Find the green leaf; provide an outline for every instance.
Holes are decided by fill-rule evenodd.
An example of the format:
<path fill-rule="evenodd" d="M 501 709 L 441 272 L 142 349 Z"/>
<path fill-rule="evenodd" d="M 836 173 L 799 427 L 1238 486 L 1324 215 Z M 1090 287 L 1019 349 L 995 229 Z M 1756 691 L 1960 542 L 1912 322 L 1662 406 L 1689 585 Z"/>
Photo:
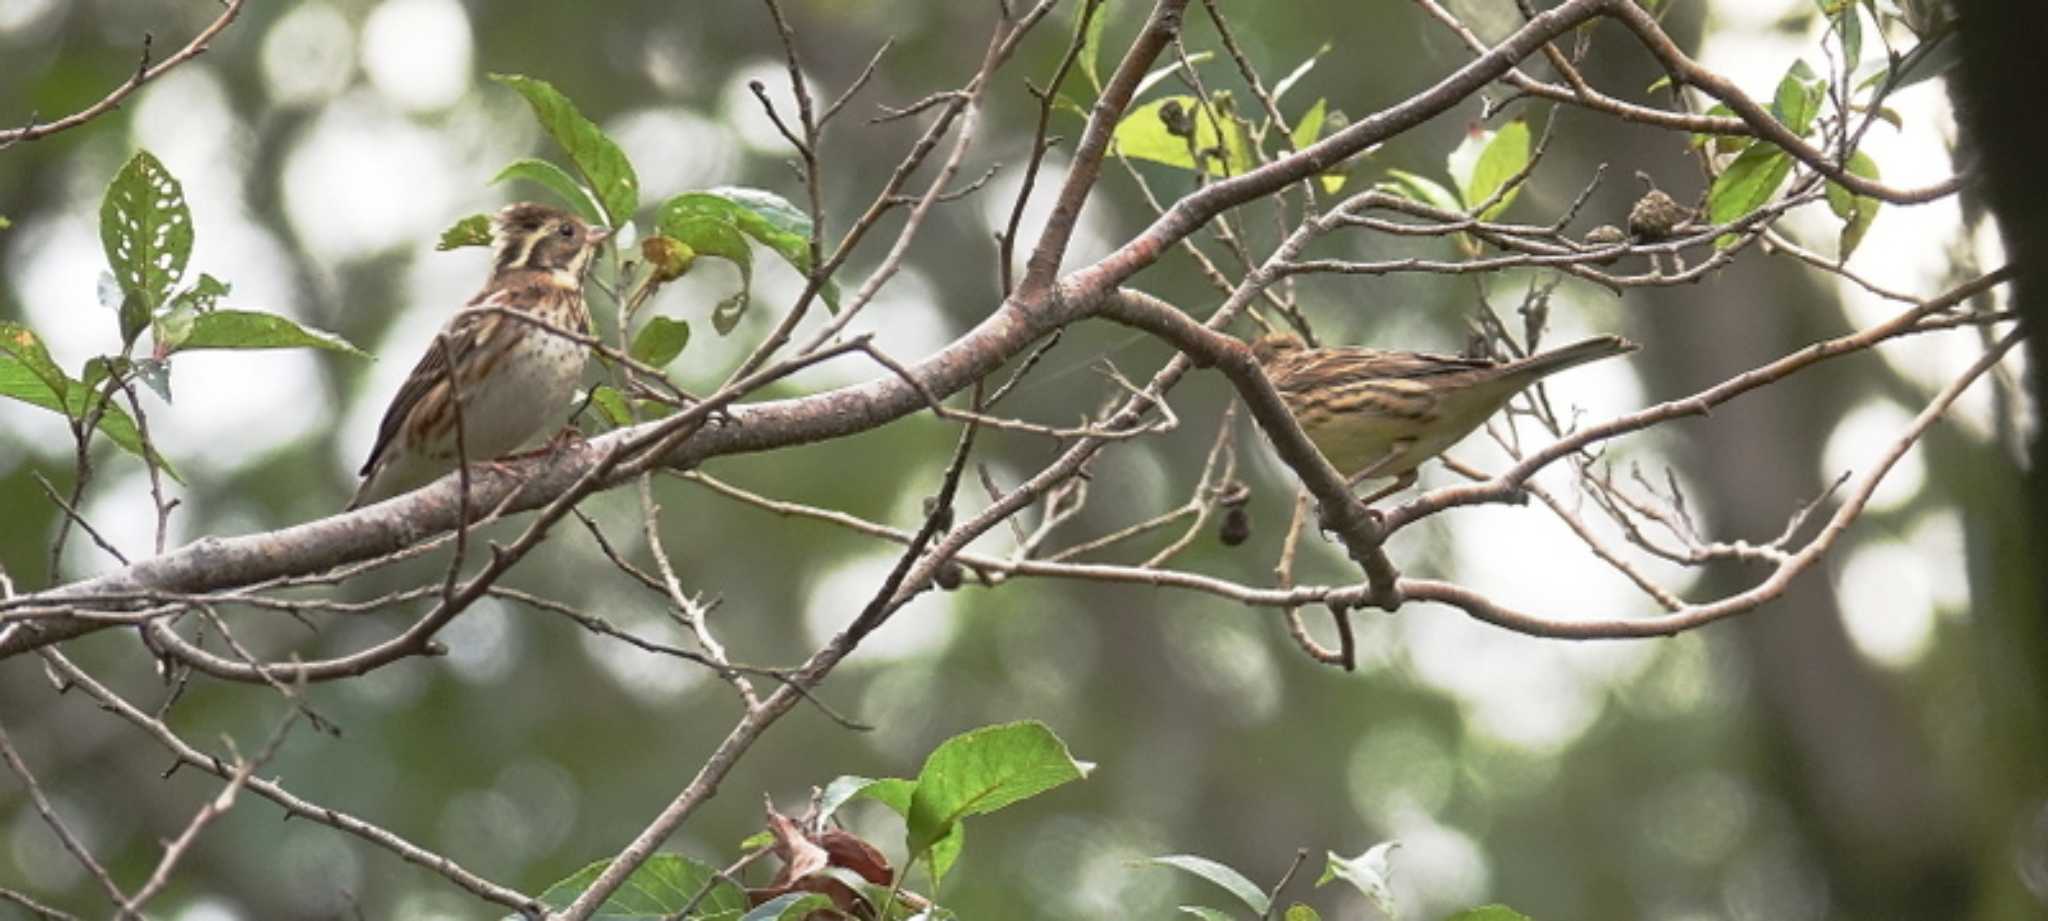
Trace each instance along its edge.
<path fill-rule="evenodd" d="M 746 894 L 736 886 L 718 877 L 719 869 L 675 853 L 656 854 L 629 876 L 626 882 L 605 901 L 593 916 L 594 921 L 656 921 L 679 910 L 707 884 L 712 888 L 696 909 L 700 917 L 724 916 L 738 918 L 747 908 Z M 590 887 L 609 865 L 609 861 L 596 861 L 551 886 L 538 898 L 552 909 L 563 909 Z"/>
<path fill-rule="evenodd" d="M 11 228 L 11 221 L 4 216 L 0 216 L 0 230 L 5 230 Z"/>
<path fill-rule="evenodd" d="M 1180 105 L 1193 125 L 1195 148 L 1202 151 L 1223 151 L 1221 164 L 1213 155 L 1204 155 L 1204 166 L 1211 176 L 1234 175 L 1248 170 L 1253 164 L 1249 145 L 1231 123 L 1219 136 L 1215 119 L 1210 116 L 1211 107 L 1201 104 L 1198 96 L 1176 95 L 1154 100 L 1130 110 L 1114 130 L 1111 141 L 1111 154 L 1147 160 L 1193 171 L 1196 167 L 1187 139 L 1170 133 L 1161 113 L 1168 104 Z"/>
<path fill-rule="evenodd" d="M 824 789 L 819 800 L 819 816 L 821 820 L 833 816 L 841 806 L 852 799 L 863 794 L 868 788 L 880 781 L 855 775 L 842 775 L 829 783 Z M 907 786 L 902 795 L 901 807 L 895 807 L 899 813 L 906 812 L 909 800 Z"/>
<path fill-rule="evenodd" d="M 473 214 L 463 218 L 443 231 L 435 248 L 438 252 L 473 246 L 490 246 L 492 242 L 491 216 L 484 214 Z"/>
<path fill-rule="evenodd" d="M 1791 157 L 1775 145 L 1759 142 L 1744 150 L 1714 182 L 1708 194 L 1708 220 L 1715 224 L 1723 224 L 1749 214 L 1770 201 L 1792 170 L 1793 161 Z M 1724 235 L 1716 244 L 1721 247 L 1732 244 L 1734 235 Z"/>
<path fill-rule="evenodd" d="M 899 778 L 885 778 L 871 781 L 849 776 L 834 782 L 835 787 L 843 781 L 855 788 L 849 793 L 841 791 L 840 803 L 851 797 L 863 797 L 880 802 L 907 819 L 916 786 L 915 781 Z M 964 849 L 964 825 L 956 823 L 948 834 L 930 848 L 930 863 L 934 877 L 942 879 Z M 835 792 L 828 786 L 823 802 L 831 802 Z"/>
<path fill-rule="evenodd" d="M 1285 921 L 1320 921 L 1320 916 L 1313 908 L 1303 903 L 1298 902 L 1289 906 L 1283 917 Z"/>
<path fill-rule="evenodd" d="M 366 353 L 335 334 L 301 325 L 283 316 L 255 311 L 215 310 L 197 314 L 189 332 L 177 346 L 176 351 L 189 351 L 201 349 L 241 349 L 316 348 L 367 357 Z"/>
<path fill-rule="evenodd" d="M 1104 27 L 1108 18 L 1110 4 L 1108 0 L 1103 0 L 1087 24 L 1079 54 L 1079 64 L 1085 76 L 1098 95 L 1102 88 L 1099 72 L 1100 49 Z"/>
<path fill-rule="evenodd" d="M 1320 97 L 1297 122 L 1290 135 L 1290 141 L 1296 150 L 1303 149 L 1315 143 L 1319 138 L 1322 127 L 1326 117 L 1326 100 Z"/>
<path fill-rule="evenodd" d="M 607 224 L 601 207 L 575 178 L 554 163 L 536 158 L 522 158 L 509 164 L 490 180 L 491 185 L 512 180 L 523 180 L 537 184 L 553 192 L 585 219 L 601 225 Z M 488 225 L 485 226 L 484 242 L 489 243 Z"/>
<path fill-rule="evenodd" d="M 1271 906 L 1267 894 L 1236 870 L 1213 860 L 1191 855 L 1172 855 L 1151 859 L 1147 862 L 1175 868 L 1202 878 L 1228 891 L 1256 914 L 1263 916 Z"/>
<path fill-rule="evenodd" d="M 1825 82 L 1815 77 L 1809 65 L 1802 59 L 1794 62 L 1776 88 L 1771 113 L 1795 135 L 1803 136 L 1809 131 L 1815 118 L 1818 114 L 1825 91 Z"/>
<path fill-rule="evenodd" d="M 814 892 L 790 892 L 779 896 L 748 911 L 741 917 L 741 921 L 801 921 L 813 911 L 833 908 L 833 902 L 825 896 Z"/>
<path fill-rule="evenodd" d="M 1695 148 L 1711 144 L 1714 153 L 1723 154 L 1734 153 L 1754 143 L 1754 139 L 1745 135 L 1724 135 L 1700 133 L 1690 134 L 1689 145 Z M 1733 117 L 1732 109 L 1723 104 L 1717 103 L 1702 114 L 1711 117 Z"/>
<path fill-rule="evenodd" d="M 599 385 L 591 391 L 590 397 L 592 404 L 596 406 L 612 426 L 616 427 L 632 424 L 634 419 L 625 399 L 619 391 L 610 385 Z"/>
<path fill-rule="evenodd" d="M 1491 904 L 1462 911 L 1447 917 L 1443 921 L 1532 921 L 1529 917 L 1502 904 Z"/>
<path fill-rule="evenodd" d="M 160 313 L 151 323 L 155 354 L 160 358 L 167 356 L 180 347 L 189 336 L 199 315 L 215 309 L 218 301 L 230 294 L 230 287 L 209 274 L 202 273 L 198 282 L 174 296 L 170 308 Z M 160 393 L 167 393 L 167 387 L 158 389 Z"/>
<path fill-rule="evenodd" d="M 741 231 L 775 252 L 806 277 L 812 269 L 809 241 L 813 224 L 810 215 L 781 196 L 755 188 L 726 186 L 715 188 L 704 194 L 724 199 L 734 207 L 732 214 L 735 223 Z M 836 313 L 841 298 L 837 283 L 827 280 L 820 293 L 830 311 Z"/>
<path fill-rule="evenodd" d="M 714 329 L 721 335 L 729 334 L 736 326 L 750 298 L 752 254 L 746 238 L 730 215 L 718 209 L 706 210 L 701 199 L 691 198 L 702 192 L 672 198 L 662 206 L 658 219 L 659 233 L 677 240 L 688 246 L 699 256 L 714 256 L 731 262 L 740 270 L 741 290 L 719 302 L 712 316 Z"/>
<path fill-rule="evenodd" d="M 666 367 L 683 349 L 689 340 L 690 330 L 686 322 L 656 315 L 650 319 L 634 337 L 630 351 L 632 357 L 650 366 L 657 368 Z"/>
<path fill-rule="evenodd" d="M 132 343 L 184 274 L 193 240 L 191 217 L 179 182 L 148 151 L 138 151 L 117 174 L 104 193 L 100 214 L 100 232 L 105 254 L 125 297 L 119 312 L 123 344 Z"/>
<path fill-rule="evenodd" d="M 27 327 L 0 320 L 0 395 L 56 412 L 73 421 L 84 419 L 94 407 L 103 404 L 99 392 L 85 383 L 71 378 L 56 365 L 39 339 Z M 139 457 L 150 457 L 172 477 L 182 483 L 182 477 L 169 462 L 143 444 L 138 427 L 125 409 L 109 400 L 104 402 L 97 430 L 125 450 Z M 98 360 L 101 380 L 107 372 L 104 360 Z"/>
<path fill-rule="evenodd" d="M 1838 258 L 1846 261 L 1859 245 L 1874 220 L 1882 203 L 1874 197 L 1855 195 L 1845 187 L 1831 181 L 1826 184 L 1825 195 L 1831 210 L 1844 221 L 1838 244 Z M 1845 166 L 1849 173 L 1876 181 L 1879 177 L 1878 167 L 1867 154 L 1857 150 Z"/>
<path fill-rule="evenodd" d="M 1392 850 L 1399 846 L 1397 841 L 1387 841 L 1374 846 L 1356 858 L 1346 859 L 1333 852 L 1328 852 L 1325 870 L 1315 884 L 1319 887 L 1335 879 L 1342 879 L 1357 888 L 1387 918 L 1399 917 L 1391 887 L 1389 860 Z"/>
<path fill-rule="evenodd" d="M 603 206 L 607 226 L 618 227 L 629 221 L 637 209 L 639 192 L 637 178 L 631 165 L 620 148 L 593 123 L 583 116 L 570 101 L 546 82 L 520 75 L 492 74 L 491 79 L 520 93 L 528 102 L 542 126 L 568 154 L 570 159 Z"/>
<path fill-rule="evenodd" d="M 947 740 L 931 752 L 920 771 L 906 817 L 908 852 L 919 855 L 950 833 L 955 824 L 969 816 L 989 813 L 1085 776 L 1093 767 L 1075 760 L 1061 740 L 1042 722 L 1026 721 L 979 728 Z"/>
<path fill-rule="evenodd" d="M 1449 157 L 1450 173 L 1461 194 L 1465 210 L 1471 212 L 1497 193 L 1509 180 L 1526 168 L 1530 160 L 1531 136 L 1526 120 L 1514 119 L 1497 131 L 1469 132 L 1466 139 Z M 1489 219 L 1505 210 L 1518 194 L 1519 188 L 1509 190 L 1477 217 Z"/>
<path fill-rule="evenodd" d="M 1177 908 L 1181 913 L 1194 916 L 1205 921 L 1237 921 L 1230 914 L 1206 906 L 1182 905 Z"/>
<path fill-rule="evenodd" d="M 1391 182 L 1380 183 L 1378 187 L 1449 212 L 1458 212 L 1464 209 L 1451 191 L 1440 184 L 1423 176 L 1403 170 L 1389 168 L 1386 173 Z"/>
<path fill-rule="evenodd" d="M 1860 57 L 1862 45 L 1862 26 L 1857 3 L 1843 3 L 1834 15 L 1834 25 L 1839 34 L 1846 69 L 1844 79 L 1852 78 Z"/>

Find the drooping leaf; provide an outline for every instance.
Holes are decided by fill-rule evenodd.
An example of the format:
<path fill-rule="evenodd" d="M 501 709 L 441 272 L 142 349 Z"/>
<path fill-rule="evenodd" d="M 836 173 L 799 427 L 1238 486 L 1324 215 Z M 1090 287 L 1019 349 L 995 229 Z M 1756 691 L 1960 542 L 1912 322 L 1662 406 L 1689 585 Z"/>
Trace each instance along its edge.
<path fill-rule="evenodd" d="M 714 256 L 731 262 L 738 268 L 741 278 L 740 290 L 724 299 L 713 309 L 713 328 L 721 335 L 728 334 L 735 328 L 750 299 L 752 254 L 746 238 L 730 212 L 730 203 L 703 193 L 690 193 L 672 198 L 662 206 L 658 219 L 658 232 L 688 246 L 699 256 Z M 708 206 L 705 198 L 725 203 L 717 207 Z"/>
<path fill-rule="evenodd" d="M 1826 198 L 1832 212 L 1844 221 L 1838 244 L 1838 257 L 1844 261 L 1855 251 L 1874 220 L 1881 205 L 1880 200 L 1875 197 L 1856 195 L 1840 184 L 1830 181 L 1825 188 Z M 1875 181 L 1880 177 L 1877 165 L 1867 154 L 1857 150 L 1845 166 L 1849 173 Z"/>
<path fill-rule="evenodd" d="M 1354 886 L 1387 918 L 1399 918 L 1391 886 L 1390 857 L 1399 842 L 1387 841 L 1373 846 L 1356 858 L 1345 858 L 1333 852 L 1328 852 L 1325 869 L 1315 884 L 1319 887 L 1333 880 L 1341 879 Z"/>
<path fill-rule="evenodd" d="M 364 357 L 368 354 L 335 334 L 301 325 L 285 317 L 259 311 L 214 310 L 197 314 L 188 333 L 177 347 L 178 352 L 205 349 L 244 349 L 317 348 Z"/>
<path fill-rule="evenodd" d="M 632 357 L 650 366 L 657 368 L 665 367 L 679 355 L 689 341 L 690 329 L 686 322 L 663 316 L 653 316 L 635 336 L 630 349 Z"/>
<path fill-rule="evenodd" d="M 1708 194 L 1708 220 L 1715 224 L 1723 224 L 1749 214 L 1770 201 L 1792 170 L 1793 161 L 1791 157 L 1775 145 L 1759 142 L 1744 150 L 1714 182 Z M 1725 235 L 1717 241 L 1717 247 L 1734 243 L 1734 235 Z"/>
<path fill-rule="evenodd" d="M 775 252 L 800 272 L 808 275 L 812 267 L 809 240 L 813 224 L 810 215 L 781 196 L 761 189 L 727 186 L 715 188 L 703 194 L 723 199 L 733 207 L 731 214 L 735 224 L 741 231 Z M 828 280 L 820 292 L 829 310 L 836 313 L 839 306 L 840 293 L 836 283 Z"/>
<path fill-rule="evenodd" d="M 1148 862 L 1181 870 L 1213 883 L 1231 894 L 1255 913 L 1263 916 L 1270 907 L 1270 900 L 1265 892 L 1233 868 L 1209 859 L 1192 855 L 1172 855 L 1152 858 Z"/>
<path fill-rule="evenodd" d="M 522 180 L 534 183 L 550 190 L 585 219 L 602 226 L 608 223 L 600 206 L 585 188 L 563 169 L 551 162 L 534 158 L 522 158 L 509 164 L 490 180 L 491 185 L 512 180 Z M 488 243 L 488 228 L 486 227 L 485 242 Z"/>
<path fill-rule="evenodd" d="M 473 246 L 489 246 L 492 242 L 491 217 L 486 214 L 473 214 L 463 218 L 443 231 L 435 248 L 438 252 Z"/>
<path fill-rule="evenodd" d="M 631 219 L 638 206 L 639 186 L 633 168 L 618 145 L 578 111 L 570 100 L 545 81 L 519 75 L 492 74 L 491 79 L 518 92 L 526 99 L 544 129 L 567 153 L 571 161 L 602 204 L 606 226 L 617 227 Z"/>
<path fill-rule="evenodd" d="M 657 921 L 679 910 L 707 884 L 711 890 L 697 905 L 695 917 L 736 919 L 748 909 L 744 891 L 719 877 L 719 869 L 676 853 L 656 854 L 632 873 L 592 916 L 595 921 Z M 597 861 L 549 887 L 538 899 L 552 909 L 563 909 L 590 887 L 609 865 L 609 861 Z"/>

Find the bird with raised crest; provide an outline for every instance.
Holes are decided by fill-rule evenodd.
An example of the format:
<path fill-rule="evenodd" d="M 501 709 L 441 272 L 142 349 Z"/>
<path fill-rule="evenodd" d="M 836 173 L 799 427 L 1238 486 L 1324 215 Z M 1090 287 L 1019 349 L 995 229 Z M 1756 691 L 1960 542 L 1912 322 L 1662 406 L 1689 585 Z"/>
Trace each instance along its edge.
<path fill-rule="evenodd" d="M 1356 485 L 1366 480 L 1393 477 L 1395 482 L 1363 499 L 1366 505 L 1413 485 L 1419 465 L 1445 451 L 1502 409 L 1513 396 L 1545 377 L 1577 365 L 1633 351 L 1638 346 L 1617 336 L 1598 337 L 1511 361 L 1359 347 L 1311 348 L 1292 334 L 1268 334 L 1251 343 L 1253 354 L 1310 440 L 1337 471 Z"/>
<path fill-rule="evenodd" d="M 492 219 L 493 269 L 483 289 L 446 322 L 388 406 L 361 475 L 364 479 L 347 507 L 351 510 L 422 486 L 455 469 L 460 457 L 473 463 L 495 459 L 527 443 L 568 407 L 585 367 L 588 350 L 576 337 L 588 334 L 589 318 L 581 288 L 596 251 L 612 234 L 553 207 L 519 202 L 501 209 Z"/>

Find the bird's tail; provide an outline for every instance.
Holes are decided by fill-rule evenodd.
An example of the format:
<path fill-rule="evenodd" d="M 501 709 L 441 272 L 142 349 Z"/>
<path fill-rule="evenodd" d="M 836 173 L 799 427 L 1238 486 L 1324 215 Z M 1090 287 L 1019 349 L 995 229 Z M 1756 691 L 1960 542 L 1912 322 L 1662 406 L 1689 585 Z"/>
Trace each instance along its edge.
<path fill-rule="evenodd" d="M 1526 384 L 1565 369 L 1589 362 L 1630 352 L 1640 347 L 1635 343 L 1619 336 L 1600 336 L 1527 357 L 1511 363 L 1506 369 L 1507 375 Z"/>

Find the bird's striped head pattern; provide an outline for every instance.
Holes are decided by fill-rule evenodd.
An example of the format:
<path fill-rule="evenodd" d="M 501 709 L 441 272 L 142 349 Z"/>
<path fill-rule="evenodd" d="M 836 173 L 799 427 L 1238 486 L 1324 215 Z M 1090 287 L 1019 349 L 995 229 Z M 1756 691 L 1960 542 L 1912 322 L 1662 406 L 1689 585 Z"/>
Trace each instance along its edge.
<path fill-rule="evenodd" d="M 561 273 L 579 282 L 591 263 L 598 246 L 611 236 L 611 230 L 591 227 L 573 215 L 548 206 L 532 203 L 515 203 L 500 210 L 493 218 L 495 270 L 499 274 L 521 270 Z"/>

